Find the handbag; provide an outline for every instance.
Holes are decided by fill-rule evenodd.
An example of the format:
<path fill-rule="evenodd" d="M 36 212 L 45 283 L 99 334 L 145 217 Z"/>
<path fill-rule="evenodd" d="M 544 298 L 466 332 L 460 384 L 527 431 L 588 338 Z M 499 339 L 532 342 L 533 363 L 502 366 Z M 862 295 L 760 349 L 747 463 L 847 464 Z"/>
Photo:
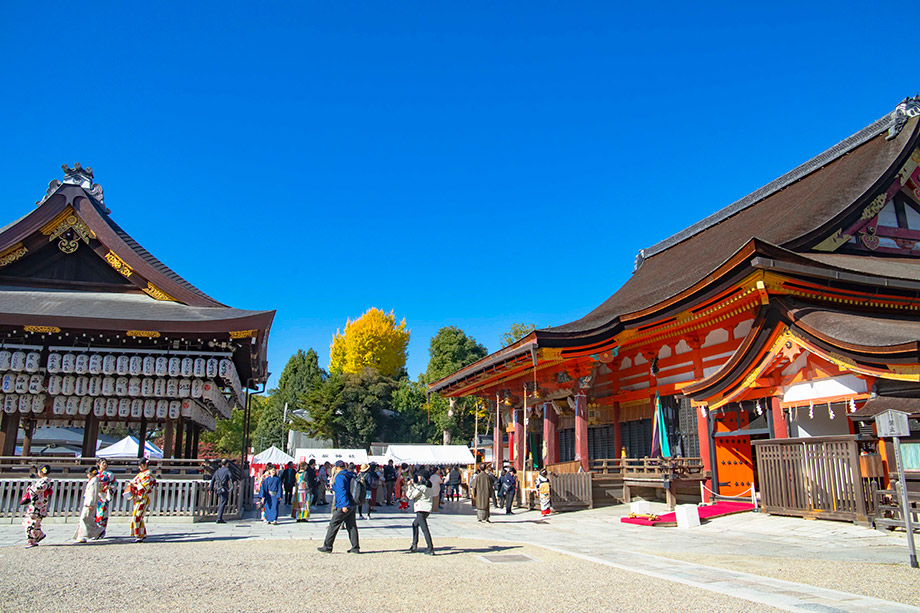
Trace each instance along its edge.
<path fill-rule="evenodd" d="M 28 505 L 32 503 L 31 495 L 29 491 L 26 491 L 21 498 L 19 504 L 22 505 Z"/>

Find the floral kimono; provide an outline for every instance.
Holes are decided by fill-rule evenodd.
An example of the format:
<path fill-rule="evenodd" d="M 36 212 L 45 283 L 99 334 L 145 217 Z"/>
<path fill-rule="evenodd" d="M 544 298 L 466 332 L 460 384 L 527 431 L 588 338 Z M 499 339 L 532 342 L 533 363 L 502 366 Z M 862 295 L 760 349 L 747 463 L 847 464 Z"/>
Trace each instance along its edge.
<path fill-rule="evenodd" d="M 47 515 L 49 502 L 52 492 L 51 478 L 42 475 L 38 480 L 29 486 L 28 491 L 30 499 L 23 522 L 28 542 L 27 548 L 36 546 L 46 535 L 41 529 L 42 519 Z"/>
<path fill-rule="evenodd" d="M 116 480 L 114 474 L 109 471 L 104 471 L 98 474 L 98 495 L 96 503 L 95 521 L 101 530 L 98 536 L 100 538 L 104 536 L 109 516 L 109 509 L 110 503 L 113 497 L 112 491 Z"/>
<path fill-rule="evenodd" d="M 535 482 L 539 496 L 541 508 L 541 515 L 544 516 L 551 514 L 551 491 L 549 479 L 545 476 L 539 475 Z"/>
<path fill-rule="evenodd" d="M 138 474 L 127 486 L 127 491 L 134 501 L 131 525 L 131 531 L 135 538 L 135 542 L 143 541 L 147 535 L 144 520 L 144 516 L 150 503 L 150 495 L 156 482 L 149 469 L 145 469 Z"/>
<path fill-rule="evenodd" d="M 99 498 L 100 484 L 98 476 L 95 475 L 89 478 L 85 487 L 80 519 L 74 538 L 75 541 L 84 543 L 90 538 L 96 538 L 103 530 L 97 523 L 97 505 Z"/>
<path fill-rule="evenodd" d="M 295 498 L 292 505 L 292 517 L 298 521 L 306 521 L 309 517 L 310 512 L 311 494 L 306 470 L 297 471 L 296 478 L 296 485 Z"/>

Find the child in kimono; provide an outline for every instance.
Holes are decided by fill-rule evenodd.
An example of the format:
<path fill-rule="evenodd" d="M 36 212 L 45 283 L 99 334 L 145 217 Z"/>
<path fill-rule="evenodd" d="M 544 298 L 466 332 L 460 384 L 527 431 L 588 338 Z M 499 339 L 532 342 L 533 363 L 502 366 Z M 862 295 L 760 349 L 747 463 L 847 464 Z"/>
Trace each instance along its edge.
<path fill-rule="evenodd" d="M 143 542 L 147 535 L 144 518 L 150 502 L 150 495 L 156 482 L 149 469 L 147 459 L 143 458 L 138 463 L 139 472 L 128 485 L 126 491 L 126 496 L 132 498 L 134 502 L 131 525 L 131 532 L 135 538 L 134 543 Z"/>
<path fill-rule="evenodd" d="M 50 498 L 52 494 L 52 487 L 49 475 L 51 466 L 45 465 L 39 469 L 39 479 L 27 488 L 28 505 L 23 523 L 28 541 L 26 548 L 36 547 L 46 536 L 41 529 L 42 519 L 47 515 Z"/>
<path fill-rule="evenodd" d="M 89 538 L 96 538 L 102 530 L 96 522 L 97 509 L 97 505 L 99 497 L 99 487 L 98 471 L 96 467 L 91 467 L 87 472 L 87 482 L 85 486 L 80 518 L 76 532 L 74 536 L 74 541 L 80 543 L 86 543 Z"/>

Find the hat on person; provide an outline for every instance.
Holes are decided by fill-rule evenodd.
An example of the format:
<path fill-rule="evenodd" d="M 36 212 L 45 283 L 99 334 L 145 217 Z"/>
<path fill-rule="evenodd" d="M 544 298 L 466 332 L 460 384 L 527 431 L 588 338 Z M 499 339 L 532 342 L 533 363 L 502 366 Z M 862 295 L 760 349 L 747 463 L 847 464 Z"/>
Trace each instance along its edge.
<path fill-rule="evenodd" d="M 338 460 L 335 462 L 335 466 L 341 468 L 345 468 L 346 465 L 345 465 L 344 461 L 340 460 Z"/>
<path fill-rule="evenodd" d="M 370 469 L 370 465 L 368 464 L 362 464 L 360 468 L 361 473 Z"/>

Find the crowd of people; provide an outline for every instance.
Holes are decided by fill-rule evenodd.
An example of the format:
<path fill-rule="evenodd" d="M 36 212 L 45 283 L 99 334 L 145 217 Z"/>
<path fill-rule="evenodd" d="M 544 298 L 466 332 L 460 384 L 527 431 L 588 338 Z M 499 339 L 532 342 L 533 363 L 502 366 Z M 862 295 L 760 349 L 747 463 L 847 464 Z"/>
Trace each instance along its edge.
<path fill-rule="evenodd" d="M 424 535 L 427 555 L 435 553 L 428 522 L 430 514 L 438 511 L 441 503 L 463 500 L 465 487 L 477 513 L 477 521 L 490 523 L 492 506 L 510 514 L 521 486 L 515 468 L 505 467 L 497 475 L 489 464 L 478 465 L 467 484 L 459 467 L 394 465 L 392 460 L 382 466 L 375 463 L 357 465 L 340 461 L 318 465 L 314 458 L 295 467 L 292 462 L 283 467 L 268 464 L 263 472 L 258 491 L 258 502 L 263 522 L 277 525 L 283 503 L 290 508 L 290 516 L 298 522 L 309 521 L 312 509 L 327 506 L 327 490 L 332 492 L 332 505 L 326 537 L 320 551 L 331 553 L 337 533 L 345 525 L 351 544 L 350 553 L 360 553 L 357 519 L 371 519 L 376 507 L 398 505 L 399 512 L 413 512 L 411 553 L 418 551 L 419 534 Z M 101 459 L 87 471 L 79 523 L 73 538 L 77 544 L 105 537 L 116 480 L 105 459 Z M 53 488 L 49 466 L 41 466 L 36 482 L 30 484 L 20 503 L 27 506 L 23 524 L 26 530 L 27 548 L 35 547 L 46 537 L 40 525 L 46 515 Z M 144 542 L 147 534 L 144 520 L 156 482 L 145 458 L 138 461 L 138 474 L 124 487 L 124 497 L 133 501 L 131 533 L 136 543 Z M 218 498 L 217 523 L 225 523 L 223 516 L 232 485 L 232 475 L 228 460 L 224 459 L 210 479 L 210 489 Z M 543 516 L 551 512 L 549 479 L 544 469 L 537 478 L 535 483 Z"/>

